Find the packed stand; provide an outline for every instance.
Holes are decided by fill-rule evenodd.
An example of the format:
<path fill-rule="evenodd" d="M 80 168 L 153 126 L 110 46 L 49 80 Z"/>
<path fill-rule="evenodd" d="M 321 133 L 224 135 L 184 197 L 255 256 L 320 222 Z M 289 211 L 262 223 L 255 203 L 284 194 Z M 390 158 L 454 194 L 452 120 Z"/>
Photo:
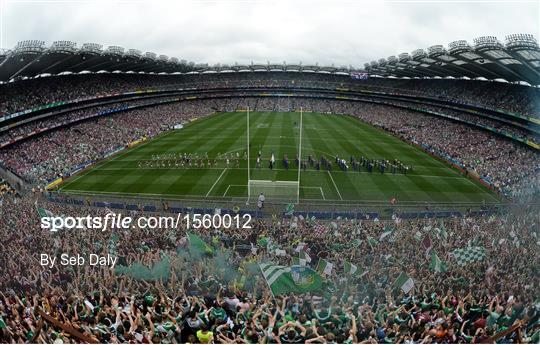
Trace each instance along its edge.
<path fill-rule="evenodd" d="M 94 341 L 101 343 L 171 343 L 178 342 L 203 343 L 478 343 L 499 337 L 498 342 L 538 343 L 540 332 L 539 230 L 540 214 L 537 202 L 506 210 L 502 213 L 475 218 L 467 216 L 438 220 L 373 219 L 325 221 L 292 217 L 254 221 L 252 229 L 213 229 L 197 231 L 195 235 L 213 250 L 200 250 L 191 243 L 191 234 L 183 228 L 151 230 L 135 228 L 128 230 L 61 230 L 56 233 L 40 229 L 37 208 L 43 208 L 55 215 L 74 216 L 104 216 L 109 210 L 48 202 L 31 196 L 11 198 L 2 203 L 0 258 L 4 268 L 0 273 L 0 342 L 63 343 Z M 268 262 L 289 266 L 302 253 L 311 257 L 307 267 L 316 268 L 319 261 L 334 263 L 332 270 L 319 273 L 323 280 L 321 288 L 308 292 L 273 296 L 257 265 Z M 118 258 L 117 266 L 40 266 L 39 254 L 86 253 L 110 254 Z M 471 246 L 483 248 L 484 258 L 461 265 L 454 254 L 455 250 Z M 415 284 L 407 293 L 395 287 L 396 278 L 404 271 Z M 137 265 L 148 268 L 151 272 L 143 278 L 124 268 Z M 445 268 L 433 268 L 433 252 L 444 262 Z M 356 265 L 357 272 L 346 271 L 345 262 Z M 131 216 L 149 214 L 131 210 Z M 83 335 L 73 335 L 73 328 Z"/>
<path fill-rule="evenodd" d="M 96 97 L 148 89 L 168 90 L 182 88 L 195 88 L 199 89 L 241 87 L 271 87 L 335 89 L 365 90 L 378 91 L 394 94 L 429 97 L 458 103 L 474 105 L 540 118 L 540 95 L 538 89 L 530 87 L 505 83 L 462 80 L 418 80 L 378 78 L 374 77 L 367 80 L 353 80 L 347 75 L 342 75 L 307 72 L 303 73 L 291 72 L 252 72 L 250 73 L 224 73 L 193 75 L 154 75 L 120 74 L 91 74 L 47 77 L 21 81 L 0 85 L 0 116 L 60 101 L 71 101 L 83 98 Z"/>
<path fill-rule="evenodd" d="M 41 136 L 21 142 L 0 151 L 0 161 L 14 172 L 25 179 L 42 187 L 55 178 L 64 176 L 77 166 L 100 159 L 107 153 L 144 137 L 149 138 L 158 134 L 174 125 L 213 113 L 212 109 L 206 106 L 205 102 L 189 102 L 132 110 L 110 116 L 97 118 L 68 127 L 46 133 Z"/>

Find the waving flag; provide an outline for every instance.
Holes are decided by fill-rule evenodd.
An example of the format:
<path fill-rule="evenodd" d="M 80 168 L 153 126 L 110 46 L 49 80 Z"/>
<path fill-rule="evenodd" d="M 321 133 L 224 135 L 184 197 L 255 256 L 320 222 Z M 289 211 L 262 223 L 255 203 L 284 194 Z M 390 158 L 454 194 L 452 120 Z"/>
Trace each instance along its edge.
<path fill-rule="evenodd" d="M 290 203 L 288 204 L 287 204 L 285 208 L 284 215 L 289 216 L 294 214 L 294 204 Z"/>
<path fill-rule="evenodd" d="M 378 245 L 378 241 L 372 237 L 370 236 L 368 236 L 368 243 L 373 250 L 373 246 L 374 246 Z"/>
<path fill-rule="evenodd" d="M 314 232 L 316 236 L 320 237 L 325 235 L 327 231 L 326 227 L 325 226 L 321 224 L 317 224 L 314 228 Z"/>
<path fill-rule="evenodd" d="M 267 246 L 269 242 L 268 237 L 262 236 L 260 237 L 259 237 L 257 241 L 257 245 L 259 245 L 261 247 L 267 247 Z"/>
<path fill-rule="evenodd" d="M 414 287 L 414 283 L 413 279 L 409 277 L 406 273 L 402 272 L 395 281 L 393 285 L 395 289 L 400 289 L 404 292 L 407 293 Z"/>
<path fill-rule="evenodd" d="M 428 252 L 431 250 L 432 246 L 431 238 L 430 238 L 429 234 L 425 234 L 423 238 L 421 243 L 424 250 L 424 251 Z"/>
<path fill-rule="evenodd" d="M 439 226 L 440 229 L 439 234 L 444 243 L 446 243 L 448 236 L 444 222 L 444 221 L 441 220 Z"/>
<path fill-rule="evenodd" d="M 391 231 L 386 231 L 384 232 L 380 235 L 379 242 L 382 242 L 384 239 L 385 238 L 393 232 Z"/>
<path fill-rule="evenodd" d="M 45 209 L 38 206 L 37 199 L 34 205 L 37 211 L 40 218 L 53 217 L 54 217 L 54 214 L 50 211 Z"/>
<path fill-rule="evenodd" d="M 301 251 L 300 253 L 299 251 L 299 261 L 300 265 L 305 266 L 312 261 L 311 258 L 305 251 Z"/>
<path fill-rule="evenodd" d="M 355 275 L 356 272 L 357 274 L 358 269 L 359 268 L 355 265 L 347 261 L 344 261 L 344 271 L 346 274 Z"/>
<path fill-rule="evenodd" d="M 429 268 L 433 271 L 437 273 L 442 273 L 446 272 L 447 268 L 446 267 L 446 263 L 439 258 L 437 254 L 433 249 L 431 252 L 431 262 Z"/>
<path fill-rule="evenodd" d="M 464 266 L 471 263 L 475 261 L 482 261 L 485 257 L 485 248 L 480 246 L 475 246 L 469 247 L 459 249 L 455 249 L 452 254 L 456 261 L 459 266 Z"/>
<path fill-rule="evenodd" d="M 331 274 L 333 268 L 333 264 L 323 259 L 319 259 L 317 267 L 317 271 L 322 274 L 328 275 L 332 275 Z"/>
<path fill-rule="evenodd" d="M 322 277 L 315 271 L 309 267 L 301 266 L 283 266 L 261 263 L 259 266 L 264 277 L 273 294 L 276 295 L 288 294 L 292 292 L 297 293 L 304 293 L 312 291 L 320 290 L 322 286 Z"/>

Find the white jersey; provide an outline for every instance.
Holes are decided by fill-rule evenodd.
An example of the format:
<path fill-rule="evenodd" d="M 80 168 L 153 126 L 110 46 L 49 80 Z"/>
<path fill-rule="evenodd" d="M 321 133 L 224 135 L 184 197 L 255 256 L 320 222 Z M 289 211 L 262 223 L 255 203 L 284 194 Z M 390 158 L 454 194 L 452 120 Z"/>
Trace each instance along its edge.
<path fill-rule="evenodd" d="M 258 200 L 257 204 L 258 208 L 262 208 L 263 206 L 263 204 L 265 200 L 265 198 L 263 194 L 260 194 Z"/>

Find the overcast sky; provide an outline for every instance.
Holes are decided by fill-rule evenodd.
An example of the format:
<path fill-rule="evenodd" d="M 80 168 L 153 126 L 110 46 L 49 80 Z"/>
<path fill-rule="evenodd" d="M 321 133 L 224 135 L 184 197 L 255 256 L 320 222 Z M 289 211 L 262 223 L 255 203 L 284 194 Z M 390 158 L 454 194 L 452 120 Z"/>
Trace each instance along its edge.
<path fill-rule="evenodd" d="M 200 63 L 222 63 L 279 62 L 329 65 L 362 67 L 365 62 L 436 44 L 447 44 L 453 40 L 465 39 L 472 43 L 473 38 L 485 35 L 497 36 L 502 42 L 505 35 L 515 33 L 532 33 L 538 38 L 540 30 L 540 1 L 408 1 L 297 1 L 293 0 L 271 1 L 89 1 L 34 1 L 0 0 L 0 48 L 12 48 L 20 40 L 35 39 L 44 40 L 49 45 L 56 40 L 71 40 L 80 44 L 90 42 L 140 49 Z"/>

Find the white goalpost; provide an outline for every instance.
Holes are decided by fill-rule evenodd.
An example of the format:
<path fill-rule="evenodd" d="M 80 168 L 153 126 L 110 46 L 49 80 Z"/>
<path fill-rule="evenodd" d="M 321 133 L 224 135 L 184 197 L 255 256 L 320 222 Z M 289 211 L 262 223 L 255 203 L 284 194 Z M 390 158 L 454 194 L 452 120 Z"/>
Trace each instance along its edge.
<path fill-rule="evenodd" d="M 249 106 L 246 111 L 247 115 L 247 151 L 248 161 L 247 165 L 248 169 L 248 184 L 247 186 L 248 196 L 248 204 L 253 196 L 253 202 L 262 193 L 264 194 L 266 199 L 282 202 L 293 203 L 298 203 L 300 195 L 300 178 L 302 157 L 301 153 L 302 145 L 302 133 L 303 109 L 300 108 L 299 140 L 298 155 L 299 162 L 297 176 L 296 180 L 282 180 L 260 179 L 252 179 L 250 159 L 251 159 L 250 150 L 250 136 L 249 134 L 250 116 Z"/>
<path fill-rule="evenodd" d="M 251 160 L 250 151 L 249 128 L 250 124 L 249 123 L 249 106 L 247 106 L 247 112 L 246 110 L 247 116 L 247 161 L 248 179 L 248 199 L 246 203 L 249 203 L 249 201 L 251 197 L 251 183 L 249 183 L 251 181 L 250 166 L 250 158 Z"/>
<path fill-rule="evenodd" d="M 298 156 L 299 162 L 298 166 L 297 189 L 297 203 L 299 202 L 300 184 L 300 177 L 302 161 L 302 133 L 303 125 L 302 127 L 303 115 L 303 109 L 304 108 L 300 107 L 300 117 L 299 138 L 299 149 Z"/>

